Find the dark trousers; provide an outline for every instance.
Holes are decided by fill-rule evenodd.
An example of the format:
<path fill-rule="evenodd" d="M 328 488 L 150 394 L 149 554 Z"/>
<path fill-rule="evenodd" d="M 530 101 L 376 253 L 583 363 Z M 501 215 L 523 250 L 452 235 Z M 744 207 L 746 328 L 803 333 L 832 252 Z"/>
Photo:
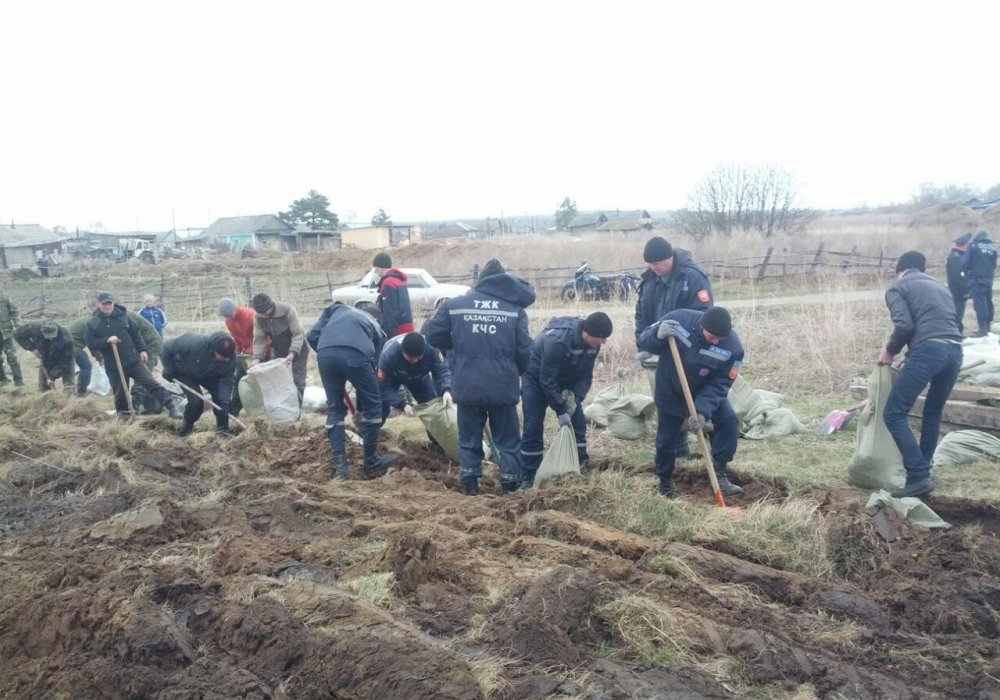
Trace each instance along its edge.
<path fill-rule="evenodd" d="M 92 364 L 87 352 L 83 349 L 76 349 L 75 354 L 75 361 L 78 368 L 77 379 L 77 393 L 80 397 L 86 395 L 91 378 L 92 372 Z"/>
<path fill-rule="evenodd" d="M 680 449 L 681 428 L 686 424 L 687 416 L 677 416 L 668 414 L 658 399 L 657 404 L 657 423 L 655 465 L 655 473 L 661 477 L 671 477 L 674 470 L 676 458 Z M 737 417 L 729 401 L 725 399 L 708 419 L 713 423 L 715 429 L 708 435 L 713 463 L 717 465 L 726 465 L 732 460 L 736 453 L 739 430 Z"/>
<path fill-rule="evenodd" d="M 435 398 L 436 394 L 433 382 L 431 376 L 426 374 L 422 379 L 411 382 L 405 382 L 396 387 L 394 392 L 387 394 L 384 387 L 382 387 L 381 397 L 382 413 L 382 418 L 383 422 L 389 416 L 393 404 L 397 402 L 401 393 L 398 387 L 405 387 L 410 393 L 418 404 L 423 404 Z"/>
<path fill-rule="evenodd" d="M 162 404 L 168 404 L 173 397 L 153 376 L 147 366 L 139 361 L 134 362 L 122 368 L 127 382 L 130 378 L 135 384 L 143 387 L 157 400 Z M 116 412 L 125 413 L 129 411 L 128 395 L 129 387 L 122 387 L 116 363 L 113 354 L 109 357 L 105 354 L 104 365 L 112 390 Z"/>
<path fill-rule="evenodd" d="M 337 346 L 330 348 L 321 348 L 316 354 L 321 378 L 327 398 L 327 414 L 326 429 L 333 456 L 345 454 L 346 427 L 345 422 L 348 409 L 344 399 L 346 383 L 350 381 L 358 398 L 359 410 L 358 424 L 363 425 L 365 444 L 377 439 L 382 419 L 382 402 L 373 360 L 354 348 Z"/>
<path fill-rule="evenodd" d="M 23 384 L 23 377 L 20 365 L 18 360 L 13 337 L 5 337 L 0 343 L 4 355 L 5 355 L 10 368 L 11 377 L 16 384 Z"/>
<path fill-rule="evenodd" d="M 963 322 L 966 309 L 967 301 L 966 297 L 964 295 L 952 292 L 958 326 L 960 334 L 964 331 L 964 326 Z"/>
<path fill-rule="evenodd" d="M 199 379 L 189 376 L 179 375 L 174 379 L 197 391 L 207 390 L 213 402 L 220 406 L 221 409 L 212 408 L 216 421 L 216 429 L 221 430 L 229 430 L 229 419 L 230 397 L 221 395 L 220 390 L 221 378 L 217 377 L 204 379 Z M 188 391 L 184 391 L 188 402 L 184 408 L 183 421 L 193 425 L 201 416 L 204 410 L 205 402 L 199 397 Z"/>
<path fill-rule="evenodd" d="M 992 297 L 992 285 L 983 283 L 970 283 L 969 290 L 971 296 L 979 330 L 982 331 L 989 331 L 990 325 L 994 319 L 994 307 Z"/>
<path fill-rule="evenodd" d="M 536 471 L 542 461 L 544 452 L 543 429 L 545 416 L 548 405 L 545 395 L 538 381 L 528 375 L 523 375 L 521 386 L 522 413 L 524 422 L 520 450 L 522 465 L 526 471 Z M 577 451 L 581 464 L 588 459 L 586 443 L 586 421 L 582 404 L 578 402 L 571 417 L 572 424 L 576 440 Z"/>
<path fill-rule="evenodd" d="M 238 389 L 240 380 L 247 374 L 247 362 L 246 358 L 242 356 L 238 356 L 237 361 L 237 366 L 235 372 L 234 382 L 232 394 L 230 401 L 230 413 L 234 416 L 238 416 L 242 409 L 242 402 L 239 395 Z"/>
<path fill-rule="evenodd" d="M 516 405 L 479 406 L 481 405 L 458 404 L 457 412 L 459 439 L 460 479 L 481 478 L 481 463 L 485 456 L 482 448 L 483 432 L 488 421 L 493 443 L 492 448 L 499 453 L 493 456 L 499 466 L 501 484 L 516 485 L 520 484 L 522 473 L 520 457 L 520 433 Z"/>
<path fill-rule="evenodd" d="M 962 363 L 962 348 L 959 344 L 929 340 L 908 351 L 905 362 L 894 382 L 883 412 L 884 421 L 901 454 L 906 472 L 907 483 L 914 483 L 929 476 L 931 459 L 936 448 L 944 405 L 957 379 Z M 918 443 L 908 423 L 908 414 L 920 393 L 929 385 L 921 419 L 921 437 Z"/>

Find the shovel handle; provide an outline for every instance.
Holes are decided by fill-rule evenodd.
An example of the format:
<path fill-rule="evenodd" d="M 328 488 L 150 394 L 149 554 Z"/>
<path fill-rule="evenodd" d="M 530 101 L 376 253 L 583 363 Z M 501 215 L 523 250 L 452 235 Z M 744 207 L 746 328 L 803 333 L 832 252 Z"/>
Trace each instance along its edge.
<path fill-rule="evenodd" d="M 112 350 L 121 384 L 121 389 L 125 396 L 127 401 L 128 410 L 130 414 L 134 414 L 135 412 L 130 393 L 128 382 L 126 378 L 120 358 L 119 352 L 117 347 L 117 343 L 111 343 Z"/>
<path fill-rule="evenodd" d="M 183 383 L 175 379 L 174 381 L 183 389 L 189 392 L 189 393 L 205 402 L 218 411 L 223 412 L 223 409 L 209 397 L 204 395 Z M 237 418 L 230 413 L 228 413 L 229 418 L 242 428 L 247 430 L 247 426 Z"/>
<path fill-rule="evenodd" d="M 697 413 L 694 402 L 677 345 L 674 336 L 668 336 L 668 341 L 671 353 L 688 410 L 691 417 L 696 417 Z M 716 502 L 719 507 L 725 507 L 725 502 L 718 483 L 706 438 L 703 429 L 699 427 L 697 431 L 697 436 Z"/>

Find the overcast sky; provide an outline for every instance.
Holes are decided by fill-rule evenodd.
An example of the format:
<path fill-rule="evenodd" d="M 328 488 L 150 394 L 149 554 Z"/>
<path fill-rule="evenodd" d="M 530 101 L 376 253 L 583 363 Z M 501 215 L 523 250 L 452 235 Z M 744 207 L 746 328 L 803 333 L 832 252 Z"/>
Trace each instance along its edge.
<path fill-rule="evenodd" d="M 804 205 L 828 208 L 906 201 L 920 182 L 969 183 L 982 189 L 1000 182 L 1000 114 L 995 107 L 998 56 L 995 38 L 1000 5 L 984 2 L 603 2 L 538 0 L 379 2 L 219 1 L 124 2 L 24 0 L 0 5 L 0 221 L 84 228 L 99 222 L 109 230 L 205 227 L 218 217 L 278 212 L 313 188 L 326 195 L 342 220 L 368 221 L 380 206 L 396 221 L 552 213 L 567 195 L 582 209 L 669 209 L 683 206 L 694 184 L 722 163 L 775 163 L 798 179 Z"/>

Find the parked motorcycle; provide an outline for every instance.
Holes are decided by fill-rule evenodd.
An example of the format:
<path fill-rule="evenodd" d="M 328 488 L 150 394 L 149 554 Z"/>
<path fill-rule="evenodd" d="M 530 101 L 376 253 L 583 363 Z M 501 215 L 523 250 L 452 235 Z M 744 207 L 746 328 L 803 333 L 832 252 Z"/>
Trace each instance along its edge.
<path fill-rule="evenodd" d="M 610 286 L 606 281 L 594 274 L 585 260 L 574 274 L 575 278 L 564 283 L 561 293 L 562 302 L 587 301 L 599 300 L 606 301 L 612 296 Z"/>

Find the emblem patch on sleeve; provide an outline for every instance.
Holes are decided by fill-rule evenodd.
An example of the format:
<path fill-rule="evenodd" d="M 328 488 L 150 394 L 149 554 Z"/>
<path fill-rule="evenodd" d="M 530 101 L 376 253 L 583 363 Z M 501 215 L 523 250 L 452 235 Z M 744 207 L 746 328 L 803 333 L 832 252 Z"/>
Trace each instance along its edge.
<path fill-rule="evenodd" d="M 735 361 L 732 365 L 728 375 L 731 380 L 735 380 L 739 373 L 741 364 L 741 361 Z"/>
<path fill-rule="evenodd" d="M 710 300 L 710 296 L 708 290 L 702 289 L 697 292 L 697 297 L 700 302 L 704 303 L 708 303 Z"/>

